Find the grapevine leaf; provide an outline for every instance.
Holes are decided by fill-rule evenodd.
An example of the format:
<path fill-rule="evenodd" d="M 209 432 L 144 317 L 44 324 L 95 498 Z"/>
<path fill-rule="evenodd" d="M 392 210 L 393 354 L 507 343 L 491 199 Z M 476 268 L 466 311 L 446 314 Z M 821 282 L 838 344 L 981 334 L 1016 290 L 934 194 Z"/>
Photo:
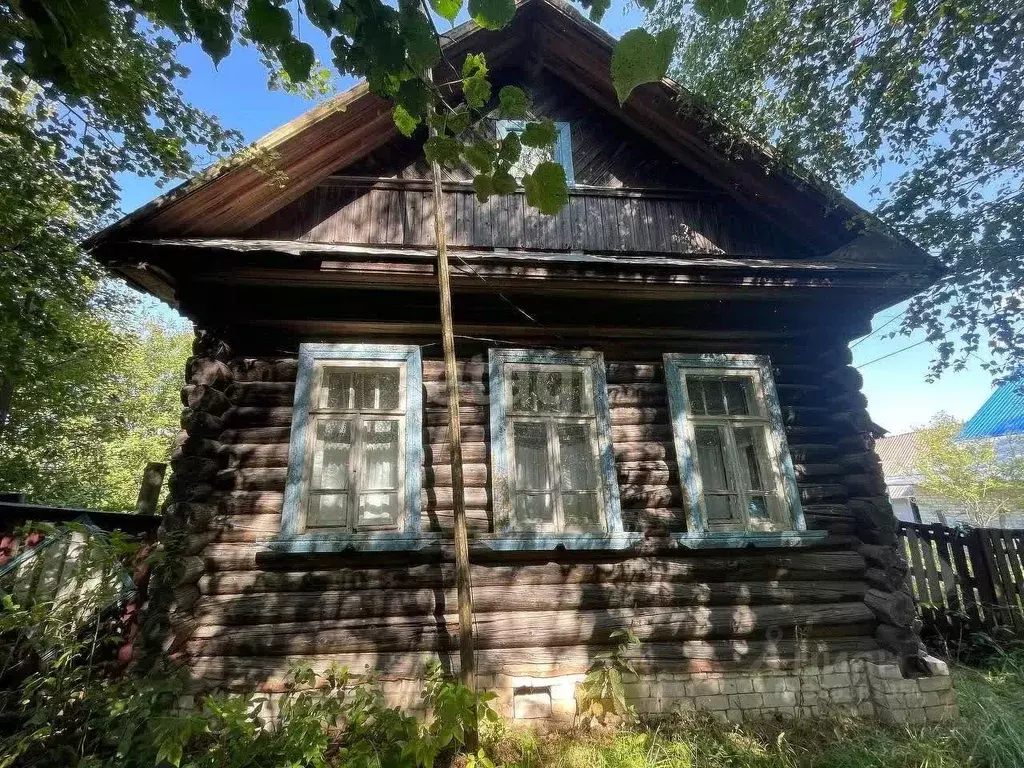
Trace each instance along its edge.
<path fill-rule="evenodd" d="M 473 186 L 478 198 L 479 202 L 486 202 L 489 197 L 496 193 L 493 180 L 490 175 L 483 173 L 478 173 L 473 180 Z"/>
<path fill-rule="evenodd" d="M 499 90 L 499 105 L 498 110 L 500 118 L 509 119 L 519 119 L 526 118 L 530 105 L 530 100 L 526 93 L 521 89 L 515 86 L 505 86 Z"/>
<path fill-rule="evenodd" d="M 270 46 L 280 45 L 292 38 L 292 20 L 288 11 L 275 4 L 272 0 L 249 0 L 245 13 L 245 19 L 250 35 L 255 42 Z"/>
<path fill-rule="evenodd" d="M 497 153 L 495 147 L 491 142 L 483 140 L 477 140 L 467 145 L 464 150 L 463 154 L 467 162 L 482 174 L 490 174 L 493 168 L 493 164 Z"/>
<path fill-rule="evenodd" d="M 304 0 L 304 6 L 306 15 L 313 24 L 327 35 L 331 35 L 334 25 L 334 20 L 335 10 L 331 0 Z"/>
<path fill-rule="evenodd" d="M 428 163 L 438 162 L 441 166 L 453 167 L 459 164 L 461 145 L 459 141 L 449 136 L 436 135 L 429 138 L 424 144 L 425 157 Z"/>
<path fill-rule="evenodd" d="M 430 0 L 430 6 L 438 15 L 450 22 L 454 22 L 462 8 L 462 0 Z"/>
<path fill-rule="evenodd" d="M 283 68 L 293 83 L 305 82 L 309 79 L 312 67 L 315 62 L 315 55 L 312 47 L 306 43 L 295 40 L 289 40 L 278 49 L 278 55 Z"/>
<path fill-rule="evenodd" d="M 502 195 L 514 193 L 517 187 L 515 179 L 509 174 L 507 170 L 496 170 L 492 177 L 492 182 L 495 194 Z"/>
<path fill-rule="evenodd" d="M 546 214 L 555 215 L 568 201 L 568 188 L 564 168 L 558 163 L 547 161 L 539 164 L 533 172 L 524 176 L 523 181 L 527 203 Z"/>
<path fill-rule="evenodd" d="M 395 99 L 396 103 L 405 108 L 409 114 L 419 119 L 426 116 L 430 103 L 430 93 L 424 81 L 418 78 L 412 78 L 402 82 L 398 89 Z"/>
<path fill-rule="evenodd" d="M 404 136 L 411 137 L 415 131 L 420 122 L 419 118 L 412 115 L 401 105 L 396 105 L 393 111 L 393 117 L 397 128 Z"/>
<path fill-rule="evenodd" d="M 673 29 L 666 29 L 653 36 L 644 29 L 633 29 L 626 33 L 615 45 L 611 65 L 611 73 L 613 82 L 620 104 L 624 104 L 634 89 L 641 84 L 660 81 L 667 73 L 678 32 Z"/>
<path fill-rule="evenodd" d="M 516 8 L 514 0 L 469 0 L 468 8 L 471 18 L 484 29 L 495 30 L 503 28 L 511 21 L 515 14 Z"/>
<path fill-rule="evenodd" d="M 233 34 L 230 18 L 226 12 L 217 7 L 210 5 L 199 0 L 183 0 L 182 6 L 189 22 L 194 30 L 203 50 L 218 64 L 230 51 Z"/>
<path fill-rule="evenodd" d="M 592 0 L 589 11 L 589 19 L 595 23 L 600 23 L 611 4 L 610 0 Z"/>
<path fill-rule="evenodd" d="M 514 132 L 509 132 L 503 139 L 498 154 L 499 159 L 504 163 L 511 166 L 519 160 L 521 153 L 521 142 L 518 134 Z"/>
<path fill-rule="evenodd" d="M 557 129 L 554 123 L 550 120 L 543 120 L 541 121 L 528 123 L 522 133 L 520 138 L 523 145 L 538 148 L 552 147 L 557 139 Z"/>
<path fill-rule="evenodd" d="M 441 56 L 437 41 L 428 20 L 420 9 L 419 5 L 409 6 L 402 5 L 400 12 L 400 26 L 401 34 L 405 39 L 409 63 L 414 72 L 419 73 L 434 66 L 440 60 Z"/>

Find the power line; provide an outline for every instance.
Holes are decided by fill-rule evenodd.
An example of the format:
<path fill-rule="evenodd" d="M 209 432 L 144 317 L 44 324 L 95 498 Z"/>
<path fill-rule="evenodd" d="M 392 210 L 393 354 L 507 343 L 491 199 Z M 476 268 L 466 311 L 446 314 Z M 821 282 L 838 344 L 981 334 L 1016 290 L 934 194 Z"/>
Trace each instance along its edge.
<path fill-rule="evenodd" d="M 893 352 L 871 360 L 855 367 L 858 370 L 869 365 L 891 357 L 926 343 L 928 343 L 928 339 L 925 339 Z"/>
<path fill-rule="evenodd" d="M 868 334 L 860 338 L 850 345 L 851 350 L 864 341 L 865 341 L 883 330 L 897 320 L 906 315 L 909 310 L 909 306 L 908 308 L 894 316 L 887 321 L 882 325 Z"/>

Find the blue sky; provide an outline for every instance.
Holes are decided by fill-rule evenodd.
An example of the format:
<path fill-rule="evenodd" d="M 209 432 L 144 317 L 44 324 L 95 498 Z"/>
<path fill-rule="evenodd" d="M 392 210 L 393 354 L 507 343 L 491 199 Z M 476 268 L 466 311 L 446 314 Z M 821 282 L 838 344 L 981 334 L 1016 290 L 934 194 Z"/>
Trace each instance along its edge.
<path fill-rule="evenodd" d="M 933 350 L 928 343 L 901 351 L 924 338 L 922 334 L 892 339 L 885 338 L 900 322 L 896 321 L 883 330 L 854 345 L 854 365 L 860 366 L 871 415 L 875 422 L 896 434 L 924 424 L 937 412 L 946 411 L 961 419 L 969 418 L 991 393 L 990 379 L 976 359 L 966 371 L 946 374 L 935 384 L 924 381 Z M 182 90 L 195 105 L 217 115 L 225 126 L 241 130 L 247 142 L 254 140 L 309 109 L 313 104 L 297 96 L 267 90 L 265 71 L 252 49 L 238 48 L 216 68 L 196 45 L 185 45 L 180 50 L 180 60 L 193 70 L 191 76 L 181 83 Z M 123 210 L 130 212 L 162 192 L 151 179 L 121 177 Z M 641 23 L 642 17 L 635 7 L 625 5 L 623 0 L 615 0 L 602 25 L 616 36 Z M 872 185 L 867 181 L 844 191 L 856 202 L 868 209 L 874 207 L 867 191 Z M 873 322 L 874 330 L 903 311 L 905 304 L 878 312 Z M 153 314 L 165 321 L 172 321 L 171 311 L 154 301 L 146 304 Z M 338 77 L 335 84 L 340 91 L 355 83 L 350 79 Z M 330 61 L 326 46 L 310 40 L 318 48 L 325 63 Z M 870 362 L 892 353 L 897 354 L 877 362 Z"/>

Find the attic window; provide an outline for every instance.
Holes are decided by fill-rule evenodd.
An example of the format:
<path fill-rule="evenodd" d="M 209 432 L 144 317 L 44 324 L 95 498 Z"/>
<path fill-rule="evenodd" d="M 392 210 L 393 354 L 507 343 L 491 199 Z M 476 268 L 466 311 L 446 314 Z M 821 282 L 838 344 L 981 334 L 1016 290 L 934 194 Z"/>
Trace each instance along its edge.
<path fill-rule="evenodd" d="M 572 156 L 571 129 L 569 122 L 555 122 L 557 133 L 555 144 L 549 155 L 549 150 L 523 146 L 519 161 L 512 166 L 511 172 L 516 181 L 521 181 L 523 176 L 533 171 L 540 163 L 550 159 L 562 165 L 565 173 L 567 184 L 571 186 L 575 184 Z M 520 133 L 525 130 L 527 121 L 519 120 L 497 120 L 496 127 L 498 138 L 503 138 L 511 132 Z"/>

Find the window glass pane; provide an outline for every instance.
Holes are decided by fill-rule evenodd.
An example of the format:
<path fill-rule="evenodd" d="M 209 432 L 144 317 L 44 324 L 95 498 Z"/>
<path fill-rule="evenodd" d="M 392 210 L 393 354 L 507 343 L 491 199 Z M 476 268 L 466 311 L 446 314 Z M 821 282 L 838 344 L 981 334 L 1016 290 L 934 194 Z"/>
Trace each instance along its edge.
<path fill-rule="evenodd" d="M 554 514 L 553 493 L 517 493 L 515 501 L 515 511 L 518 524 L 525 527 L 542 526 L 549 526 L 553 524 Z"/>
<path fill-rule="evenodd" d="M 362 448 L 363 466 L 358 481 L 360 490 L 392 489 L 397 487 L 398 479 L 399 441 L 398 421 L 392 420 L 365 420 L 362 424 Z"/>
<path fill-rule="evenodd" d="M 324 488 L 344 489 L 348 487 L 350 451 L 352 439 L 352 423 L 348 420 L 317 420 L 311 481 L 311 487 L 315 489 Z"/>
<path fill-rule="evenodd" d="M 740 463 L 746 477 L 746 485 L 747 489 L 760 490 L 764 488 L 764 476 L 760 457 L 763 453 L 764 447 L 762 430 L 751 428 L 737 428 L 734 433 L 737 447 L 740 455 Z"/>
<path fill-rule="evenodd" d="M 697 377 L 686 377 L 687 388 L 687 392 L 690 403 L 691 412 L 698 415 L 702 415 L 706 414 L 706 409 L 701 379 Z"/>
<path fill-rule="evenodd" d="M 348 527 L 348 498 L 346 494 L 312 494 L 309 499 L 306 518 L 306 528 L 335 528 Z"/>
<path fill-rule="evenodd" d="M 704 377 L 702 379 L 706 409 L 707 415 L 722 415 L 726 414 L 725 399 L 722 380 L 716 378 Z"/>
<path fill-rule="evenodd" d="M 766 497 L 762 495 L 752 495 L 749 500 L 748 507 L 748 515 L 751 519 L 760 520 L 766 520 L 770 519 Z"/>
<path fill-rule="evenodd" d="M 696 427 L 695 432 L 696 438 L 698 467 L 704 488 L 708 490 L 725 490 L 732 489 L 728 479 L 720 430 L 716 427 Z"/>
<path fill-rule="evenodd" d="M 733 497 L 728 495 L 723 495 L 705 494 L 705 502 L 707 519 L 711 521 L 731 520 L 734 516 L 733 505 Z"/>
<path fill-rule="evenodd" d="M 324 368 L 320 407 L 333 409 L 390 410 L 397 410 L 399 406 L 400 368 L 359 369 L 336 366 Z"/>
<path fill-rule="evenodd" d="M 727 377 L 722 382 L 727 408 L 729 415 L 746 415 L 750 414 L 749 399 L 751 380 L 745 377 Z"/>
<path fill-rule="evenodd" d="M 355 373 L 354 369 L 341 367 L 324 367 L 322 374 L 322 382 L 319 407 L 335 409 L 353 409 L 357 408 L 358 399 L 357 395 Z"/>
<path fill-rule="evenodd" d="M 551 489 L 547 437 L 547 429 L 543 423 L 529 422 L 513 422 L 513 436 L 515 463 L 515 488 L 521 490 L 547 490 Z"/>
<path fill-rule="evenodd" d="M 358 524 L 360 527 L 375 526 L 394 527 L 399 513 L 397 492 L 383 493 L 382 492 L 359 494 Z"/>
<path fill-rule="evenodd" d="M 592 449 L 590 429 L 584 424 L 559 424 L 556 428 L 558 437 L 561 468 L 561 487 L 565 490 L 590 490 L 597 487 L 596 458 Z"/>
<path fill-rule="evenodd" d="M 577 493 L 563 493 L 562 498 L 565 526 L 568 528 L 587 529 L 601 528 L 600 519 L 599 498 L 597 492 Z"/>
<path fill-rule="evenodd" d="M 513 370 L 511 374 L 512 404 L 513 410 L 519 412 L 541 412 L 563 414 L 576 414 L 589 413 L 592 405 L 586 401 L 584 371 L 577 369 L 549 369 Z"/>
<path fill-rule="evenodd" d="M 361 395 L 360 406 L 361 410 L 397 410 L 399 406 L 399 394 L 400 372 L 397 368 L 383 368 L 378 370 L 368 371 L 363 371 L 359 373 Z"/>

